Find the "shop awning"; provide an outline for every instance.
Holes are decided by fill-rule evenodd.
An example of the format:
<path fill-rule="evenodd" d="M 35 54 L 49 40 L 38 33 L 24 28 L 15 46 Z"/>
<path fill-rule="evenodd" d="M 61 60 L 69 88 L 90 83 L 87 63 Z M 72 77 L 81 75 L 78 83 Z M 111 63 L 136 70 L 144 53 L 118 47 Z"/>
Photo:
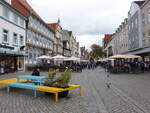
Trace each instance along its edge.
<path fill-rule="evenodd" d="M 12 55 L 19 56 L 27 56 L 28 54 L 26 52 L 22 51 L 12 50 L 1 48 L 0 49 L 0 54 Z"/>
<path fill-rule="evenodd" d="M 120 59 L 118 58 L 122 59 L 120 58 L 124 59 L 137 58 L 141 58 L 141 56 L 135 55 L 115 55 L 108 58 L 109 59 Z"/>

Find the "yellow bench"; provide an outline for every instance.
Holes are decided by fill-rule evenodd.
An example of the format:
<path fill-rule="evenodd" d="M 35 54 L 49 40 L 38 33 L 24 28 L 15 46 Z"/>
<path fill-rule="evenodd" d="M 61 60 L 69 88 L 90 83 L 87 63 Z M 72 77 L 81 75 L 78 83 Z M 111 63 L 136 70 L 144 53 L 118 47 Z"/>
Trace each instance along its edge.
<path fill-rule="evenodd" d="M 35 89 L 38 91 L 45 92 L 54 93 L 55 95 L 55 101 L 58 102 L 58 93 L 61 92 L 70 90 L 79 88 L 80 94 L 81 96 L 83 92 L 83 91 L 82 87 L 79 85 L 70 84 L 69 87 L 70 88 L 58 88 L 46 86 L 39 86 Z"/>
<path fill-rule="evenodd" d="M 81 96 L 83 92 L 82 86 L 79 85 L 69 84 L 69 88 L 60 88 L 45 86 L 38 86 L 36 87 L 36 91 L 47 92 L 56 94 L 55 95 L 55 101 L 58 102 L 58 93 L 61 92 L 70 90 L 75 89 L 79 89 L 80 93 Z M 17 79 L 18 78 L 10 78 L 12 79 L 0 80 L 0 85 L 4 85 L 7 86 L 9 84 L 18 82 Z M 22 79 L 20 79 L 19 82 L 25 82 L 28 80 Z"/>
<path fill-rule="evenodd" d="M 14 83 L 17 82 L 17 78 L 10 78 L 12 79 L 0 80 L 0 85 L 5 85 L 3 86 L 10 84 L 10 83 Z M 22 79 L 20 79 L 19 82 L 26 82 L 28 80 Z"/>

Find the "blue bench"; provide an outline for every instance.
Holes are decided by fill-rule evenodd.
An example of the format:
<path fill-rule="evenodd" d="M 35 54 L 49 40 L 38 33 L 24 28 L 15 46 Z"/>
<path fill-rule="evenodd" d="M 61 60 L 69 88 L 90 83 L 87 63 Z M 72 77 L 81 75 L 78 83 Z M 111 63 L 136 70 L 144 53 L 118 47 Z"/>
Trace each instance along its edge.
<path fill-rule="evenodd" d="M 8 84 L 7 88 L 7 92 L 10 92 L 10 87 L 20 88 L 33 90 L 34 92 L 34 97 L 36 97 L 37 96 L 36 87 L 38 87 L 38 85 L 30 84 L 31 83 L 27 83 L 15 82 L 17 83 L 12 83 Z"/>
<path fill-rule="evenodd" d="M 30 81 L 34 83 L 38 83 L 40 85 L 45 82 L 43 80 L 47 77 L 45 76 L 37 76 L 25 75 L 21 75 L 17 77 L 19 83 L 19 79 L 25 79 Z"/>

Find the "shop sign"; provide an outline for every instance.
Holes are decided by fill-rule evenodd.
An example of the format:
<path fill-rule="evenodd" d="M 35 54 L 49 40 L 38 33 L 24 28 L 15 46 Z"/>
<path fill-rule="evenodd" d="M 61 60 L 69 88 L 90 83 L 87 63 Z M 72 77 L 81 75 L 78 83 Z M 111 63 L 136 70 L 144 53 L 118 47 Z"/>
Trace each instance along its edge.
<path fill-rule="evenodd" d="M 10 49 L 13 50 L 15 48 L 13 47 L 12 47 L 5 45 L 0 44 L 0 48 Z"/>

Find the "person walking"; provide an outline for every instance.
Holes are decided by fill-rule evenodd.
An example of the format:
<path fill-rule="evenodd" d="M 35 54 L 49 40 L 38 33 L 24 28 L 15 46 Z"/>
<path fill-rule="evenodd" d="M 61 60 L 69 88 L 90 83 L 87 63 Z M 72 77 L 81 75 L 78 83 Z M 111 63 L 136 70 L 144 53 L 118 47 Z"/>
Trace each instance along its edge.
<path fill-rule="evenodd" d="M 145 64 L 144 61 L 141 61 L 140 64 L 141 71 L 144 73 L 145 68 Z"/>
<path fill-rule="evenodd" d="M 111 75 L 107 74 L 107 78 L 105 79 L 107 79 L 106 84 L 107 88 L 110 88 L 111 87 L 110 76 Z"/>

